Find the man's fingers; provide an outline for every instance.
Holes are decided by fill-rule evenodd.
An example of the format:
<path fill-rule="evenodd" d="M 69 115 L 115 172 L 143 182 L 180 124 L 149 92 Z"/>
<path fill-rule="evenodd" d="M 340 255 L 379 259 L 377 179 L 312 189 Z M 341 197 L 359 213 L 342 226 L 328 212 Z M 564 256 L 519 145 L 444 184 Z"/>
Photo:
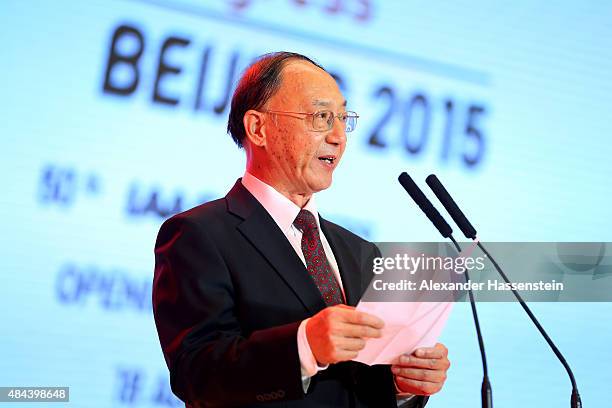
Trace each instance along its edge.
<path fill-rule="evenodd" d="M 366 313 L 353 310 L 352 311 L 346 310 L 346 312 L 343 316 L 345 322 L 350 323 L 357 325 L 362 325 L 369 326 L 376 329 L 382 329 L 384 325 L 384 321 L 376 316 Z"/>
<path fill-rule="evenodd" d="M 344 350 L 340 350 L 337 354 L 337 358 L 336 362 L 348 361 L 353 359 L 357 357 L 358 353 L 358 351 Z"/>
<path fill-rule="evenodd" d="M 431 395 L 439 391 L 445 382 L 447 377 L 447 371 L 450 366 L 450 362 L 448 358 L 448 349 L 443 345 L 439 343 L 434 347 L 417 349 L 412 355 L 402 355 L 397 364 L 392 365 L 392 371 L 395 376 L 397 386 L 404 392 L 420 395 Z"/>
<path fill-rule="evenodd" d="M 415 357 L 414 355 L 408 356 L 405 355 L 400 358 L 398 366 L 413 368 L 423 368 L 433 370 L 447 370 L 450 366 L 450 361 L 446 358 L 436 358 L 432 359 Z"/>
<path fill-rule="evenodd" d="M 448 351 L 444 345 L 438 343 L 435 347 L 431 347 L 419 348 L 415 352 L 416 357 L 423 358 L 438 359 L 446 357 L 448 355 Z"/>
<path fill-rule="evenodd" d="M 353 324 L 343 323 L 339 323 L 335 329 L 334 332 L 335 335 L 343 337 L 356 338 L 377 338 L 381 337 L 382 333 L 380 329 L 377 329 L 370 326 Z"/>
<path fill-rule="evenodd" d="M 329 316 L 333 316 L 333 318 L 339 318 L 343 321 L 354 324 L 365 325 L 380 329 L 384 326 L 384 321 L 377 317 L 368 313 L 357 311 L 355 307 L 342 304 L 332 306 L 325 309 Z"/>
<path fill-rule="evenodd" d="M 408 368 L 394 365 L 392 368 L 392 372 L 397 376 L 402 378 L 422 381 L 427 382 L 438 383 L 446 381 L 446 372 L 443 370 L 433 370 L 413 368 Z"/>
<path fill-rule="evenodd" d="M 425 395 L 429 396 L 441 390 L 442 384 L 417 380 L 407 379 L 403 377 L 395 377 L 397 384 L 402 391 L 411 393 L 417 395 Z"/>
<path fill-rule="evenodd" d="M 365 346 L 366 342 L 364 339 L 358 338 L 350 338 L 342 337 L 337 340 L 337 346 L 341 349 L 347 351 L 358 351 L 362 350 Z"/>

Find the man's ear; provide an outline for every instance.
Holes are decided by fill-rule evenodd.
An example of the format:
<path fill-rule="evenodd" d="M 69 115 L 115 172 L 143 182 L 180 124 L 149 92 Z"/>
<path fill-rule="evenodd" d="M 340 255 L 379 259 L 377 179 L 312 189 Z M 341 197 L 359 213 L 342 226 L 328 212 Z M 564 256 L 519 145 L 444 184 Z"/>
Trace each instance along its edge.
<path fill-rule="evenodd" d="M 266 142 L 266 138 L 265 133 L 263 130 L 263 126 L 266 118 L 265 113 L 254 110 L 248 110 L 243 117 L 243 124 L 245 129 L 246 137 L 249 139 L 250 143 L 256 146 L 261 147 L 265 146 Z"/>

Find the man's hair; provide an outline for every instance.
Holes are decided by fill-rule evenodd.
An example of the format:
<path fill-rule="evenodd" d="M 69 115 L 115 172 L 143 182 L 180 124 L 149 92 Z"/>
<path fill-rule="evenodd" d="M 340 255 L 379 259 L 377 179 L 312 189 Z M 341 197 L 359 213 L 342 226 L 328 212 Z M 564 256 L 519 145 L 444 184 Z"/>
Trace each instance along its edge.
<path fill-rule="evenodd" d="M 251 109 L 257 110 L 264 106 L 268 101 L 279 89 L 282 81 L 282 71 L 287 62 L 291 60 L 301 60 L 306 61 L 324 70 L 325 69 L 309 58 L 301 54 L 290 52 L 276 52 L 262 55 L 254 62 L 245 69 L 238 83 L 232 98 L 230 111 L 228 120 L 227 131 L 238 146 L 243 148 L 243 142 L 246 136 L 243 120 L 244 114 Z"/>

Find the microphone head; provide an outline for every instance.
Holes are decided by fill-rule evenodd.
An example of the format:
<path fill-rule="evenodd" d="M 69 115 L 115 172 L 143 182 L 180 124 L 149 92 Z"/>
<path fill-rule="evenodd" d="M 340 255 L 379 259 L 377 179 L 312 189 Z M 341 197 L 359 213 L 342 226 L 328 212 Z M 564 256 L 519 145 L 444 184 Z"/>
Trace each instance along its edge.
<path fill-rule="evenodd" d="M 461 210 L 437 177 L 433 173 L 426 178 L 426 182 L 431 189 L 450 215 L 467 239 L 468 238 L 474 240 L 476 237 L 477 233 L 475 229 Z"/>
<path fill-rule="evenodd" d="M 421 190 L 406 172 L 403 172 L 399 175 L 398 180 L 410 196 L 438 230 L 443 237 L 448 239 L 452 234 L 452 229 Z"/>

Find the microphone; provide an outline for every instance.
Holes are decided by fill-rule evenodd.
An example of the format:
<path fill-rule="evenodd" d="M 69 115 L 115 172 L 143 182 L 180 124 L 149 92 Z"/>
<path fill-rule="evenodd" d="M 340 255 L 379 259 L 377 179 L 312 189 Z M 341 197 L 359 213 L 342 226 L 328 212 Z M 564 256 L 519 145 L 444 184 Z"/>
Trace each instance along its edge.
<path fill-rule="evenodd" d="M 435 175 L 431 174 L 426 178 L 426 182 L 460 229 L 467 238 L 474 240 L 476 239 L 476 231 L 464 214 L 459 208 L 456 203 Z"/>
<path fill-rule="evenodd" d="M 426 178 L 426 182 L 440 201 L 467 238 L 476 240 L 476 231 L 469 221 L 437 177 L 433 173 Z M 517 291 L 511 288 L 512 292 L 526 313 L 548 344 L 567 372 L 569 376 L 572 386 L 572 392 L 570 402 L 571 408 L 581 408 L 582 405 L 575 378 L 569 365 L 562 354 L 551 339 Z M 477 244 L 493 264 L 495 268 L 507 284 L 511 283 L 499 265 L 478 240 Z"/>
<path fill-rule="evenodd" d="M 437 210 L 427 198 L 422 191 L 413 180 L 406 172 L 402 172 L 398 178 L 398 180 L 407 192 L 438 230 L 444 238 L 448 238 L 452 236 L 452 229 L 448 223 L 444 219 Z"/>
<path fill-rule="evenodd" d="M 450 238 L 459 253 L 462 249 L 452 235 L 452 229 L 450 226 L 416 184 L 413 180 L 406 172 L 402 172 L 398 178 L 400 183 L 419 207 L 438 230 L 444 238 Z M 476 306 L 472 289 L 468 287 L 468 293 L 476 332 L 480 351 L 483 368 L 483 377 L 481 389 L 482 408 L 493 408 L 492 390 L 488 376 L 488 369 L 485 350 L 477 312 Z M 469 281 L 469 273 L 465 271 L 466 282 Z"/>

